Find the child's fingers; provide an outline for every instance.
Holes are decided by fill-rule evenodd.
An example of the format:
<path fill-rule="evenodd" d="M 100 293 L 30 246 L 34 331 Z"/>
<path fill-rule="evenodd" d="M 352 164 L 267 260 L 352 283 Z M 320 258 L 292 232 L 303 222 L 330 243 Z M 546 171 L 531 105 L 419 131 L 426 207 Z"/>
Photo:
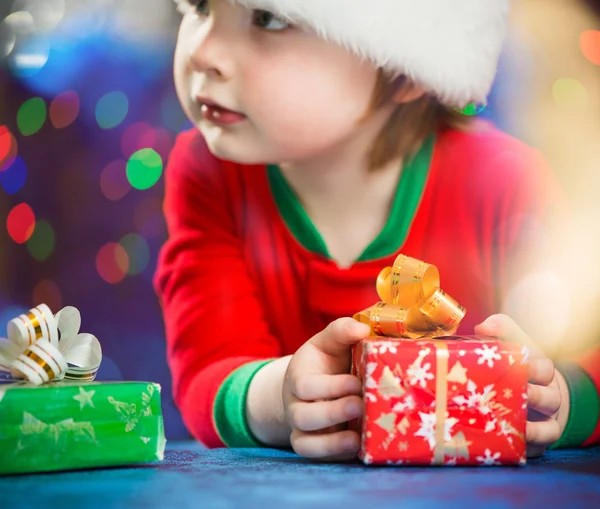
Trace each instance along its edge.
<path fill-rule="evenodd" d="M 533 422 L 528 421 L 526 424 L 526 442 L 533 446 L 547 446 L 557 441 L 560 437 L 560 428 L 558 422 L 554 418 L 550 418 L 545 421 Z"/>
<path fill-rule="evenodd" d="M 525 345 L 534 351 L 538 348 L 525 332 L 519 327 L 515 321 L 506 315 L 500 314 L 489 316 L 482 324 L 475 326 L 475 333 L 479 335 L 490 336 L 496 337 L 502 340 L 518 344 Z"/>
<path fill-rule="evenodd" d="M 527 458 L 535 458 L 540 457 L 544 454 L 546 450 L 546 446 L 537 446 L 527 444 L 526 451 Z"/>
<path fill-rule="evenodd" d="M 553 362 L 548 357 L 534 355 L 529 358 L 528 365 L 529 381 L 536 384 L 546 386 L 550 384 L 554 378 L 555 370 Z"/>
<path fill-rule="evenodd" d="M 370 332 L 370 327 L 351 318 L 339 318 L 331 323 L 322 331 L 311 338 L 310 342 L 325 354 L 335 357 L 346 354 L 353 345 L 368 336 Z"/>
<path fill-rule="evenodd" d="M 559 410 L 561 403 L 561 395 L 559 390 L 554 387 L 543 386 L 529 383 L 528 388 L 528 407 L 529 407 L 546 416 L 552 416 Z"/>
<path fill-rule="evenodd" d="M 291 389 L 293 394 L 302 401 L 312 401 L 326 399 L 335 399 L 351 395 L 360 395 L 362 391 L 362 385 L 359 379 L 353 375 L 345 374 L 336 375 L 316 374 L 302 376 L 298 377 L 291 381 Z"/>
<path fill-rule="evenodd" d="M 360 397 L 354 395 L 330 401 L 307 402 L 296 400 L 289 405 L 287 415 L 288 422 L 292 428 L 295 428 L 301 431 L 314 431 L 321 430 L 328 427 L 347 422 L 358 417 L 362 414 L 362 401 Z"/>
<path fill-rule="evenodd" d="M 345 459 L 351 459 L 355 457 L 360 447 L 360 437 L 355 431 L 347 430 L 341 431 L 334 433 L 308 433 L 298 430 L 293 430 L 291 436 L 291 444 L 295 452 L 299 455 L 307 458 L 318 459 L 338 460 Z"/>

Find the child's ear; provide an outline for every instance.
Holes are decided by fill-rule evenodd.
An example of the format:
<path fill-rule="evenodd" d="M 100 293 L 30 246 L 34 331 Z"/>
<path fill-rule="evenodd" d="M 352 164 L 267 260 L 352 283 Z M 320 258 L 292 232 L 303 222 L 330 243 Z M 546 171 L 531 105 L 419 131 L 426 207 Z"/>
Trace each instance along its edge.
<path fill-rule="evenodd" d="M 422 87 L 414 83 L 408 81 L 404 81 L 399 87 L 391 98 L 397 104 L 404 104 L 412 102 L 417 100 L 426 95 L 426 90 Z"/>

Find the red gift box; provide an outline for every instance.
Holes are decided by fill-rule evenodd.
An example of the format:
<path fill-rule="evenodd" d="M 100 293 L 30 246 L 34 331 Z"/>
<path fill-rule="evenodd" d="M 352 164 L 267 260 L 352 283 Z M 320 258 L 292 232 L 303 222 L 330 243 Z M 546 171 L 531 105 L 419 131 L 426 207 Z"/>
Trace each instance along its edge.
<path fill-rule="evenodd" d="M 527 350 L 515 344 L 477 338 L 459 338 L 410 340 L 395 338 L 371 337 L 356 345 L 353 352 L 353 372 L 363 383 L 364 414 L 362 419 L 352 422 L 350 426 L 361 434 L 361 448 L 358 457 L 366 464 L 423 465 L 523 465 L 526 461 L 525 430 L 527 411 Z"/>
<path fill-rule="evenodd" d="M 392 266 L 382 269 L 376 283 L 380 302 L 355 315 L 355 319 L 370 325 L 372 336 L 354 346 L 352 372 L 362 380 L 365 411 L 362 419 L 352 422 L 350 426 L 361 433 L 360 459 L 367 464 L 444 465 L 503 465 L 526 464 L 525 428 L 527 413 L 527 348 L 487 338 L 454 336 L 467 310 L 439 287 L 439 272 L 435 266 L 400 254 Z"/>

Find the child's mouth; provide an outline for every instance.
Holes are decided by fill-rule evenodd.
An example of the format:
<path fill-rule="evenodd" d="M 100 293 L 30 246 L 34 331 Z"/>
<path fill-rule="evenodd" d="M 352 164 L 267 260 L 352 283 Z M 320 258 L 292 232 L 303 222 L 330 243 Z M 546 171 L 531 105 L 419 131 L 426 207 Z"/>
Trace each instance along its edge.
<path fill-rule="evenodd" d="M 201 106 L 201 111 L 203 119 L 218 125 L 231 125 L 239 123 L 246 119 L 245 115 L 225 108 L 209 100 L 200 97 L 198 100 Z"/>

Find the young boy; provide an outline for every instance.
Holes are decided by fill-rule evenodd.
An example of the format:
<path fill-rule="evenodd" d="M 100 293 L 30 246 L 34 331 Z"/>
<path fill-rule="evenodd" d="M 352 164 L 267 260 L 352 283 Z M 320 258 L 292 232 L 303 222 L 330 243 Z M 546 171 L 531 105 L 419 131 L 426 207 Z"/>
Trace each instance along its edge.
<path fill-rule="evenodd" d="M 535 152 L 489 126 L 472 122 L 454 111 L 470 102 L 484 102 L 493 81 L 507 17 L 508 1 L 374 0 L 368 4 L 357 0 L 199 0 L 179 3 L 184 14 L 175 57 L 175 83 L 183 108 L 199 129 L 180 135 L 166 172 L 165 212 L 170 236 L 161 253 L 155 284 L 163 307 L 175 398 L 191 434 L 208 446 L 289 446 L 305 457 L 340 460 L 356 456 L 360 438 L 344 424 L 361 413 L 360 382 L 349 374 L 350 346 L 368 334 L 370 328 L 347 317 L 377 302 L 376 275 L 401 253 L 438 265 L 444 289 L 469 310 L 460 331 L 496 334 L 507 339 L 528 341 L 510 318 L 492 315 L 500 310 L 506 290 L 519 275 L 513 267 L 523 268 L 522 254 L 527 252 L 527 224 L 543 218 L 554 199 L 551 177 Z M 550 360 L 538 353 L 531 358 L 530 409 L 527 438 L 532 455 L 557 440 L 567 424 L 569 390 Z"/>

